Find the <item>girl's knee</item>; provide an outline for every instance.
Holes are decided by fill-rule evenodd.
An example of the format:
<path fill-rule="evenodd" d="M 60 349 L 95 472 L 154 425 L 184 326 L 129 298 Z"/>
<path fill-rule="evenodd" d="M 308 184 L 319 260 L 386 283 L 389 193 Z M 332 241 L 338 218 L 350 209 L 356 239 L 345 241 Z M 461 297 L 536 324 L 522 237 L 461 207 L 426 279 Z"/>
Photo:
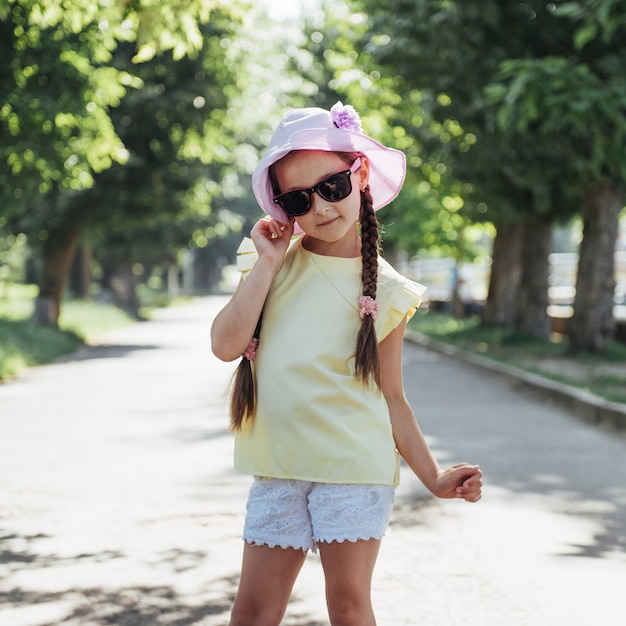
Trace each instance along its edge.
<path fill-rule="evenodd" d="M 344 594 L 328 595 L 328 610 L 329 616 L 332 626 L 367 626 L 376 624 L 369 596 L 366 597 L 361 594 L 349 594 Z"/>
<path fill-rule="evenodd" d="M 285 607 L 282 608 L 274 606 L 270 606 L 266 603 L 236 601 L 231 614 L 231 620 L 228 626 L 279 626 L 285 612 Z"/>

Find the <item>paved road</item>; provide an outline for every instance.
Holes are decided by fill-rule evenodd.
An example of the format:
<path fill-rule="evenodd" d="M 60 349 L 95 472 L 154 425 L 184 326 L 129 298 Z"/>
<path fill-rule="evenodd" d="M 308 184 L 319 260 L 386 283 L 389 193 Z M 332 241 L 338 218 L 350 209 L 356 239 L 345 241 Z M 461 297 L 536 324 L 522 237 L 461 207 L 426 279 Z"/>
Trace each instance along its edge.
<path fill-rule="evenodd" d="M 133 325 L 107 336 L 105 345 L 84 351 L 58 364 L 29 370 L 21 379 L 0 387 L 0 626 L 159 626 L 226 625 L 239 569 L 243 512 L 249 479 L 231 470 L 232 440 L 226 429 L 224 390 L 233 367 L 211 357 L 208 337 L 211 318 L 225 300 L 216 296 L 159 313 L 155 321 Z M 405 387 L 432 446 L 442 463 L 464 460 L 480 463 L 487 477 L 484 498 L 478 505 L 432 499 L 411 475 L 404 473 L 393 518 L 375 571 L 374 598 L 380 625 L 477 626 L 614 626 L 623 622 L 626 565 L 626 439 L 573 419 L 560 409 L 525 394 L 487 372 L 408 344 L 405 349 Z M 327 624 L 319 559 L 310 555 L 298 581 L 284 625 L 317 626 Z"/>

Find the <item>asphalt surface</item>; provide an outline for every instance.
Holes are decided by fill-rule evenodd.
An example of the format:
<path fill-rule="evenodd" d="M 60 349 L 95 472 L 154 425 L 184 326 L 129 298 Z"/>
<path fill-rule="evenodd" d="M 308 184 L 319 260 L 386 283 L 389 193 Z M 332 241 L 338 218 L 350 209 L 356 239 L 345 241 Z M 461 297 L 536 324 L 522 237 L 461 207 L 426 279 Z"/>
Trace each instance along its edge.
<path fill-rule="evenodd" d="M 19 379 L 0 386 L 0 626 L 98 626 L 225 626 L 238 579 L 242 544 L 240 537 L 249 478 L 231 470 L 232 438 L 227 429 L 224 392 L 234 365 L 220 363 L 210 353 L 210 320 L 226 299 L 213 296 L 183 307 L 160 311 L 154 321 L 133 325 L 106 336 L 101 343 L 53 365 L 30 369 Z M 582 421 L 509 380 L 450 357 L 406 343 L 404 372 L 406 392 L 440 463 L 479 462 L 485 474 L 484 498 L 478 504 L 433 499 L 406 468 L 375 572 L 373 595 L 379 625 L 478 626 L 620 626 L 626 618 L 626 437 Z M 319 557 L 310 555 L 296 584 L 284 625 L 315 626 L 328 625 Z"/>

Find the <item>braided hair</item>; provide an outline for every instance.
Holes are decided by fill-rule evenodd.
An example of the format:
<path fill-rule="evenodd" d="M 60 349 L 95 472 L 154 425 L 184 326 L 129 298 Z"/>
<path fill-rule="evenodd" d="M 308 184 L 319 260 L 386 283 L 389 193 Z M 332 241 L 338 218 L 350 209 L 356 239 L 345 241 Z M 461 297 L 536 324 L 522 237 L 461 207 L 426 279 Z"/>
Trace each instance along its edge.
<path fill-rule="evenodd" d="M 236 431 L 240 430 L 244 421 L 253 417 L 256 406 L 256 394 L 251 361 L 245 354 L 236 369 L 233 375 L 230 388 L 230 424 L 231 430 Z M 253 340 L 259 341 L 262 319 L 262 313 L 257 323 L 253 336 Z"/>
<path fill-rule="evenodd" d="M 371 193 L 368 185 L 361 193 L 361 200 L 360 223 L 361 227 L 362 285 L 363 295 L 376 300 L 378 275 L 378 256 L 380 249 L 380 230 L 378 221 L 374 212 Z M 377 337 L 373 317 L 365 314 L 357 338 L 356 359 L 355 366 L 357 378 L 367 385 L 372 381 L 380 388 L 380 369 Z"/>

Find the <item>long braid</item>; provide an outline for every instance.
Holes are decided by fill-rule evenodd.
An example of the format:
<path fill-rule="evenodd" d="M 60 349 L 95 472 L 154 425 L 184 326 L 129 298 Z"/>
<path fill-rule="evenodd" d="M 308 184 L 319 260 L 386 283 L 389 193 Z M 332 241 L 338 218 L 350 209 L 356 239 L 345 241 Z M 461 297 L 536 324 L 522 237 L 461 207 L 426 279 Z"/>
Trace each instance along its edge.
<path fill-rule="evenodd" d="M 376 300 L 378 275 L 378 257 L 380 246 L 380 231 L 378 222 L 373 207 L 372 198 L 369 186 L 361 192 L 361 210 L 360 214 L 361 234 L 362 278 L 363 295 Z M 367 385 L 373 380 L 380 387 L 380 369 L 377 337 L 373 317 L 369 315 L 364 315 L 357 339 L 356 360 L 356 376 Z"/>
<path fill-rule="evenodd" d="M 230 413 L 230 428 L 235 431 L 241 430 L 244 421 L 251 418 L 254 414 L 256 406 L 256 393 L 251 361 L 244 356 L 236 369 L 231 382 Z M 262 313 L 258 321 L 253 335 L 253 339 L 259 340 L 262 321 Z"/>

